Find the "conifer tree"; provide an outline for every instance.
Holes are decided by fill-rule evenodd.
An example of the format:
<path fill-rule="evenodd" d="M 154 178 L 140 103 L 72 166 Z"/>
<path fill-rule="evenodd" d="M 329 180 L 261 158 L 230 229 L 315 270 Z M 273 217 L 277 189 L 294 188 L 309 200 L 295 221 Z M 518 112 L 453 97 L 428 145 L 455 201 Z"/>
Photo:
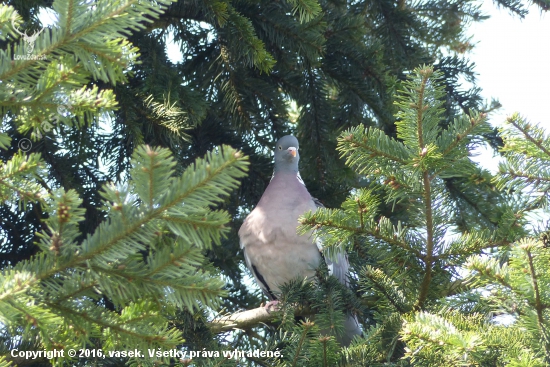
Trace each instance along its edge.
<path fill-rule="evenodd" d="M 56 189 L 42 201 L 49 216 L 40 234 L 39 252 L 30 259 L 3 269 L 1 282 L 3 291 L 0 306 L 5 355 L 12 356 L 11 350 L 60 350 L 97 348 L 90 360 L 100 361 L 114 351 L 139 349 L 147 358 L 149 349 L 171 350 L 182 342 L 181 332 L 168 322 L 177 310 L 195 311 L 207 308 L 217 309 L 224 294 L 222 281 L 205 260 L 202 250 L 220 242 L 230 218 L 226 212 L 210 209 L 237 186 L 246 166 L 241 154 L 227 147 L 198 161 L 179 176 L 173 176 L 174 160 L 166 149 L 152 149 L 147 146 L 135 150 L 130 179 L 125 187 L 106 186 L 102 194 L 107 215 L 104 221 L 93 234 L 78 242 L 78 223 L 83 220 L 85 212 L 81 207 L 82 201 L 73 190 Z M 25 183 L 25 176 L 36 172 L 39 160 L 9 161 L 3 168 L 3 176 L 16 183 Z M 69 355 L 62 355 L 53 361 L 61 363 Z M 107 301 L 114 306 L 114 311 L 104 307 Z M 10 186 L 3 183 L 2 188 L 9 190 Z"/>
<path fill-rule="evenodd" d="M 470 150 L 482 142 L 483 133 L 490 129 L 485 114 L 462 115 L 444 129 L 440 123 L 444 115 L 444 94 L 440 75 L 430 67 L 416 69 L 411 79 L 403 83 L 398 105 L 397 139 L 387 136 L 382 130 L 360 126 L 340 134 L 338 147 L 347 164 L 368 181 L 365 188 L 358 189 L 345 201 L 340 209 L 323 209 L 304 217 L 302 231 L 315 229 L 326 245 L 325 257 L 338 247 L 348 249 L 353 269 L 352 281 L 359 300 L 320 270 L 318 283 L 293 283 L 284 288 L 280 332 L 269 345 L 280 346 L 284 358 L 270 363 L 297 366 L 333 365 L 337 363 L 348 366 L 397 365 L 434 366 L 481 365 L 545 366 L 548 362 L 547 315 L 548 280 L 544 267 L 547 262 L 548 228 L 531 228 L 526 220 L 528 212 L 547 209 L 548 187 L 545 166 L 549 160 L 548 140 L 543 131 L 524 122 L 516 115 L 507 119 L 512 128 L 503 130 L 505 160 L 497 177 L 481 169 L 469 159 Z M 449 178 L 464 179 L 464 186 L 476 187 L 488 185 L 494 193 L 479 198 L 479 207 L 491 206 L 493 227 L 488 229 L 483 220 L 469 230 L 457 226 L 454 217 L 460 209 L 453 206 L 451 193 L 444 181 Z M 345 311 L 357 313 L 364 326 L 365 335 L 341 351 L 330 336 L 320 334 L 318 330 L 338 329 Z M 379 213 L 384 201 L 397 206 L 405 200 L 411 213 L 395 223 Z M 315 320 L 294 324 L 294 304 L 300 304 L 315 315 Z M 236 322 L 236 327 L 249 327 L 247 317 L 240 316 L 223 320 Z"/>
<path fill-rule="evenodd" d="M 75 106 L 73 111 L 63 113 L 65 124 L 52 124 L 59 132 L 56 141 L 47 138 L 34 142 L 31 152 L 41 152 L 44 160 L 52 168 L 50 177 L 58 185 L 78 191 L 87 210 L 86 219 L 79 226 L 84 233 L 92 233 L 101 221 L 99 187 L 108 180 L 124 180 L 133 150 L 141 143 L 171 148 L 180 171 L 217 145 L 229 144 L 251 157 L 250 177 L 224 205 L 236 217 L 232 229 L 238 228 L 242 209 L 249 209 L 257 202 L 271 175 L 269 146 L 281 135 L 293 131 L 302 140 L 303 160 L 311 163 L 302 167 L 310 191 L 326 205 L 336 208 L 344 200 L 350 188 L 359 184 L 352 172 L 333 153 L 338 132 L 361 123 L 381 128 L 391 136 L 395 136 L 393 100 L 398 82 L 420 63 L 432 63 L 446 76 L 446 124 L 462 111 L 482 108 L 478 88 L 465 90 L 458 84 L 461 77 L 475 84 L 475 69 L 461 54 L 472 47 L 464 33 L 469 23 L 485 19 L 473 1 L 456 2 L 432 1 L 413 3 L 402 1 L 266 1 L 249 2 L 225 0 L 191 1 L 180 0 L 163 9 L 164 1 L 140 2 L 140 6 L 152 5 L 155 10 L 135 12 L 131 1 L 116 3 L 98 1 L 96 7 L 76 1 L 53 1 L 61 22 L 39 34 L 35 55 L 52 32 L 58 38 L 67 33 L 62 22 L 72 19 L 69 9 L 77 14 L 103 11 L 90 21 L 99 20 L 100 28 L 90 27 L 89 50 L 81 50 L 82 43 L 65 40 L 60 53 L 76 54 L 91 62 L 84 52 L 97 47 L 97 40 L 105 36 L 113 40 L 123 29 L 132 46 L 106 42 L 100 46 L 118 48 L 118 52 L 102 55 L 112 60 L 120 60 L 116 66 L 87 62 L 92 69 L 80 83 L 96 89 L 87 99 L 91 110 L 100 113 L 118 104 L 113 117 L 98 124 L 98 114 L 79 117 L 87 108 L 73 99 L 59 97 L 48 110 L 41 110 L 51 122 L 58 106 Z M 7 223 L 17 223 L 15 227 L 3 226 L 11 244 L 6 246 L 6 258 L 16 262 L 33 254 L 34 233 L 40 226 L 40 214 L 31 206 L 23 214 L 4 206 L 0 210 Z M 232 310 L 260 302 L 242 283 L 236 235 L 233 230 L 221 247 L 214 248 L 208 255 L 231 279 L 235 297 Z M 41 29 L 38 10 L 52 5 L 50 0 L 9 0 L 25 22 L 15 19 L 15 26 L 30 33 Z M 448 185 L 462 210 L 460 219 L 465 227 L 469 225 L 471 217 L 488 216 L 473 205 L 479 192 L 466 192 L 460 181 L 447 180 Z M 12 115 L 7 114 L 5 126 L 16 142 L 24 138 L 32 139 L 32 133 L 44 121 L 41 117 L 25 130 L 19 130 Z M 174 65 L 168 58 L 165 47 L 169 33 L 181 47 L 183 61 Z M 109 28 L 126 17 L 110 18 L 108 13 L 115 8 L 131 20 L 127 28 Z M 523 15 L 527 4 L 516 1 L 498 1 L 501 5 Z M 11 14 L 3 13 L 5 34 L 16 36 L 10 24 Z M 47 61 L 33 65 L 34 80 Z M 13 37 L 0 41 L 4 48 L 13 47 Z M 441 55 L 442 47 L 457 53 L 452 58 Z M 144 21 L 151 11 L 160 15 L 152 22 Z M 10 159 L 16 148 L 2 153 L 4 160 Z M 121 69 L 128 80 L 123 83 L 118 79 Z M 109 167 L 106 175 L 98 162 Z M 30 94 L 26 92 L 18 94 L 22 99 Z M 19 38 L 20 49 L 24 49 L 24 42 Z M 491 131 L 492 142 L 499 143 Z M 384 214 L 393 215 L 389 207 Z"/>
<path fill-rule="evenodd" d="M 6 302 L 0 300 L 4 353 L 15 347 L 34 349 L 83 345 L 111 350 L 155 347 L 185 351 L 209 350 L 220 355 L 191 361 L 196 365 L 287 365 L 291 366 L 392 365 L 544 365 L 547 353 L 544 261 L 547 237 L 526 225 L 525 213 L 546 207 L 548 190 L 543 168 L 548 159 L 545 135 L 514 116 L 512 132 L 504 134 L 509 160 L 496 179 L 466 158 L 472 146 L 488 139 L 495 146 L 500 142 L 483 115 L 495 106 L 482 106 L 477 89 L 463 90 L 458 81 L 461 76 L 475 83 L 473 65 L 460 56 L 442 57 L 442 47 L 460 54 L 472 47 L 463 33 L 468 22 L 484 19 L 474 2 L 306 1 L 105 1 L 43 0 L 13 0 L 0 7 L 0 101 L 3 129 L 0 138 L 2 165 L 1 197 L 3 290 Z M 343 288 L 321 268 L 316 284 L 297 282 L 286 286 L 281 313 L 263 314 L 253 322 L 218 325 L 224 314 L 258 306 L 262 297 L 247 283 L 234 230 L 260 196 L 271 174 L 269 146 L 279 136 L 293 130 L 303 146 L 302 173 L 310 190 L 331 208 L 304 219 L 304 229 L 314 227 L 327 243 L 327 257 L 336 245 L 348 249 L 353 269 L 350 290 Z M 345 312 L 357 313 L 366 335 L 343 351 L 333 340 Z M 33 46 L 33 59 L 23 60 L 31 48 L 10 24 L 30 34 L 41 29 L 37 15 L 39 6 L 52 7 L 59 20 L 39 34 Z M 164 52 L 167 32 L 180 43 L 184 61 L 174 65 Z M 226 358 L 222 354 L 236 349 L 280 351 L 280 356 Z M 153 363 L 150 359 L 107 358 L 78 360 L 82 364 Z M 512 327 L 503 327 L 486 318 L 491 312 L 515 316 Z M 517 0 L 496 2 L 522 16 L 526 6 Z M 250 156 L 250 175 L 243 179 L 244 164 L 233 148 Z M 132 223 L 144 225 L 132 231 L 119 231 Z M 179 362 L 165 358 L 153 362 L 170 365 Z M 522 195 L 520 191 L 534 189 L 539 196 Z M 435 64 L 432 68 L 412 69 L 422 63 Z M 216 334 L 237 327 L 243 330 Z M 294 314 L 305 318 L 296 324 Z M 344 160 L 334 154 L 337 146 Z"/>
<path fill-rule="evenodd" d="M 41 229 L 37 232 L 36 253 L 28 259 L 15 263 L 8 259 L 1 272 L 0 316 L 2 347 L 0 364 L 46 363 L 51 359 L 44 354 L 32 359 L 11 351 L 63 351 L 50 361 L 60 366 L 72 359 L 68 351 L 88 348 L 96 350 L 83 363 L 114 362 L 108 352 L 139 349 L 147 360 L 135 357 L 133 362 L 152 364 L 157 355 L 150 359 L 146 349 L 172 349 L 183 341 L 182 333 L 172 322 L 177 312 L 195 313 L 218 308 L 225 291 L 220 276 L 204 257 L 203 252 L 227 234 L 228 212 L 213 209 L 236 187 L 247 166 L 242 154 L 227 146 L 210 153 L 179 174 L 174 171 L 176 163 L 169 150 L 140 146 L 134 151 L 128 180 L 119 185 L 109 184 L 100 188 L 101 201 L 94 204 L 103 215 L 100 225 L 90 234 L 82 233 L 79 226 L 86 218 L 86 206 L 75 190 L 60 187 L 50 174 L 58 168 L 46 165 L 40 153 L 25 154 L 26 146 L 20 143 L 18 152 L 1 167 L 0 196 L 5 206 L 25 208 L 31 205 L 42 213 Z M 54 2 L 54 8 L 60 16 L 60 28 L 48 29 L 32 46 L 23 42 L 2 52 L 0 67 L 2 78 L 2 112 L 22 134 L 28 131 L 35 144 L 42 138 L 44 143 L 60 143 L 55 134 L 72 124 L 81 128 L 98 116 L 113 109 L 115 102 L 111 91 L 80 85 L 88 79 L 98 79 L 114 84 L 126 81 L 125 71 L 135 60 L 137 51 L 123 36 L 131 28 L 140 28 L 147 19 L 143 14 L 158 16 L 158 4 L 132 1 L 121 3 L 104 2 L 91 17 L 86 17 L 87 5 L 68 1 Z M 3 29 L 9 29 L 4 23 L 18 24 L 17 14 L 7 5 L 0 8 Z M 0 148 L 9 150 L 12 138 L 3 132 L 0 136 Z M 55 118 L 60 114 L 71 114 L 71 119 Z M 51 127 L 52 118 L 59 124 L 55 132 Z"/>
<path fill-rule="evenodd" d="M 550 292 L 547 267 L 548 261 L 548 173 L 547 166 L 550 160 L 548 136 L 542 129 L 527 123 L 518 113 L 507 118 L 507 124 L 501 132 L 504 142 L 502 150 L 506 159 L 500 164 L 499 173 L 493 180 L 497 189 L 505 189 L 511 203 L 517 208 L 514 217 L 509 219 L 517 233 L 508 233 L 496 253 L 471 255 L 464 264 L 469 271 L 466 281 L 471 289 L 449 303 L 457 309 L 450 312 L 416 314 L 402 331 L 403 339 L 409 343 L 409 357 L 419 365 L 432 365 L 440 359 L 451 365 L 465 364 L 474 365 L 546 366 L 550 363 L 550 350 L 548 342 L 548 299 Z"/>

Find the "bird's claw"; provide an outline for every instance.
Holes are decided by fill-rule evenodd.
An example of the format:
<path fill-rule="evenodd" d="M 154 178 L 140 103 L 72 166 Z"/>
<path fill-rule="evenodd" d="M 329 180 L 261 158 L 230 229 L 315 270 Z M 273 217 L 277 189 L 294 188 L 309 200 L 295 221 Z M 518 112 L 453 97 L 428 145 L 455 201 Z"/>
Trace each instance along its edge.
<path fill-rule="evenodd" d="M 268 302 L 267 302 L 265 306 L 264 307 L 268 312 L 277 311 L 279 310 L 279 301 L 277 300 L 273 300 Z"/>

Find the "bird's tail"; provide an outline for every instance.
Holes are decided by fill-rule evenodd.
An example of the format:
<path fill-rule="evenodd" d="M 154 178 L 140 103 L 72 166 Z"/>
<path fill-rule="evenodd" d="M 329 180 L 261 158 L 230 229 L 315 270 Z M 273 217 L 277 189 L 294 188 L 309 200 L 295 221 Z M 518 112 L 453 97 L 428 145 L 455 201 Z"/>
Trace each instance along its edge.
<path fill-rule="evenodd" d="M 349 346 L 351 342 L 356 336 L 360 336 L 363 334 L 356 316 L 349 314 L 346 319 L 344 323 L 344 330 L 341 336 L 337 337 L 338 342 L 343 346 Z"/>

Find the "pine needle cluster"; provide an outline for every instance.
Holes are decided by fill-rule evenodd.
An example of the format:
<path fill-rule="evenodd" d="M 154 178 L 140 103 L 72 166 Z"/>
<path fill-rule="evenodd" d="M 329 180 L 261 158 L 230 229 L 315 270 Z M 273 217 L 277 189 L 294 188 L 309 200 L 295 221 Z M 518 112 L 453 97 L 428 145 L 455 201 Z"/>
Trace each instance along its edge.
<path fill-rule="evenodd" d="M 142 349 L 210 350 L 213 357 L 179 361 L 167 358 L 115 358 L 79 360 L 80 365 L 315 366 L 548 366 L 548 305 L 548 165 L 550 158 L 547 133 L 514 114 L 498 137 L 484 114 L 496 106 L 482 107 L 478 88 L 462 89 L 460 79 L 475 83 L 474 65 L 459 55 L 472 47 L 465 25 L 485 18 L 474 1 L 362 1 L 271 0 L 137 1 L 14 0 L 0 6 L 0 156 L 0 211 L 2 238 L 0 310 L 1 366 L 23 361 L 11 358 L 10 350 L 45 350 L 92 347 L 106 351 Z M 244 277 L 236 232 L 246 211 L 256 203 L 271 175 L 269 148 L 277 137 L 293 131 L 301 141 L 302 173 L 311 192 L 331 208 L 304 216 L 302 232 L 312 231 L 326 243 L 325 258 L 346 250 L 352 263 L 348 289 L 320 269 L 315 283 L 297 281 L 283 287 L 282 310 L 264 324 L 215 336 L 210 328 L 213 314 L 252 308 L 261 302 Z M 472 150 L 485 142 L 502 148 L 503 162 L 495 176 L 469 159 Z M 336 342 L 348 314 L 356 315 L 364 334 L 345 349 Z M 223 356 L 236 350 L 280 351 L 280 357 Z M 168 37 L 179 45 L 183 61 L 171 62 L 165 53 Z M 43 5 L 58 17 L 53 25 L 42 30 L 38 13 Z M 526 2 L 499 0 L 495 2 L 523 17 Z M 239 150 L 250 156 L 250 177 L 243 179 L 247 164 Z M 51 361 L 58 365 L 77 362 L 64 358 Z M 453 57 L 442 56 L 443 48 L 457 53 Z M 542 9 L 548 9 L 547 1 L 534 1 Z M 51 362 L 43 359 L 27 363 L 46 365 Z M 434 63 L 433 67 L 414 68 L 421 63 Z M 293 106 L 293 120 L 289 123 L 289 106 Z M 295 312 L 306 309 L 297 322 Z"/>
<path fill-rule="evenodd" d="M 366 187 L 356 189 L 339 209 L 322 209 L 304 216 L 302 231 L 315 229 L 315 235 L 324 239 L 328 256 L 335 250 L 348 249 L 356 275 L 352 279 L 366 313 L 364 336 L 340 353 L 343 365 L 486 366 L 502 365 L 541 366 L 548 364 L 547 307 L 548 282 L 546 273 L 548 236 L 531 227 L 526 219 L 529 212 L 539 210 L 538 215 L 545 217 L 548 193 L 544 165 L 548 162 L 547 141 L 542 130 L 525 123 L 516 115 L 508 119 L 510 126 L 503 131 L 505 161 L 500 165 L 500 173 L 493 177 L 470 159 L 470 151 L 482 141 L 481 136 L 491 129 L 484 114 L 472 112 L 461 116 L 443 128 L 444 98 L 440 75 L 430 67 L 420 67 L 403 84 L 398 103 L 397 138 L 391 138 L 378 129 L 359 126 L 341 134 L 337 147 L 348 164 L 367 181 Z M 469 231 L 460 225 L 461 216 L 448 180 L 457 180 L 475 190 L 482 186 L 493 192 L 475 204 L 480 211 L 491 212 L 490 226 L 472 226 Z M 404 212 L 400 220 L 386 218 L 379 210 L 389 204 L 395 210 Z"/>
<path fill-rule="evenodd" d="M 226 225 L 230 218 L 227 212 L 209 209 L 220 203 L 244 176 L 246 164 L 241 154 L 226 146 L 198 161 L 179 176 L 173 176 L 174 160 L 166 149 L 153 149 L 145 146 L 135 151 L 130 179 L 125 187 L 105 186 L 103 193 L 106 218 L 94 233 L 79 241 L 78 223 L 83 220 L 85 212 L 81 207 L 81 200 L 74 191 L 57 190 L 44 199 L 44 207 L 49 216 L 40 235 L 39 253 L 30 259 L 4 269 L 1 276 L 2 292 L 0 310 L 4 336 L 12 335 L 14 345 L 32 341 L 33 348 L 48 350 L 94 346 L 104 351 L 137 348 L 144 351 L 150 348 L 171 349 L 182 342 L 181 332 L 168 324 L 168 317 L 178 310 L 216 309 L 223 294 L 223 281 L 207 265 L 202 251 L 218 243 L 228 230 Z"/>
<path fill-rule="evenodd" d="M 102 213 L 98 226 L 86 233 L 80 225 L 88 219 L 86 207 L 95 203 L 85 202 L 76 190 L 59 187 L 49 174 L 54 167 L 46 163 L 40 153 L 27 153 L 19 143 L 20 150 L 0 166 L 0 196 L 2 204 L 25 209 L 29 206 L 42 213 L 42 221 L 36 235 L 34 255 L 22 261 L 4 264 L 0 277 L 0 303 L 1 365 L 23 362 L 10 354 L 12 350 L 65 351 L 64 355 L 51 360 L 41 357 L 35 363 L 72 364 L 68 349 L 93 349 L 102 350 L 84 363 L 116 363 L 117 358 L 111 358 L 108 352 L 139 349 L 146 358 L 125 358 L 120 362 L 138 364 L 169 363 L 169 358 L 150 358 L 147 349 L 170 350 L 183 343 L 183 330 L 174 323 L 175 315 L 205 313 L 219 308 L 223 295 L 225 282 L 203 254 L 228 235 L 230 216 L 227 211 L 216 209 L 239 184 L 248 166 L 243 154 L 228 146 L 218 147 L 180 172 L 176 170 L 177 163 L 170 150 L 142 145 L 134 149 L 125 181 L 105 184 L 94 207 Z M 54 1 L 53 8 L 60 18 L 56 27 L 43 29 L 34 42 L 32 58 L 16 57 L 29 54 L 30 44 L 21 37 L 18 41 L 13 26 L 22 27 L 21 19 L 11 6 L 0 5 L 2 41 L 9 41 L 0 56 L 2 116 L 9 117 L 20 135 L 31 132 L 29 144 L 40 145 L 62 141 L 55 134 L 67 127 L 93 126 L 103 114 L 111 115 L 117 103 L 111 90 L 97 88 L 97 83 L 86 84 L 91 80 L 113 85 L 124 83 L 139 54 L 128 38 L 132 32 L 142 29 L 162 12 L 170 2 L 110 1 L 97 2 L 91 14 L 86 2 Z M 166 109 L 174 113 L 174 122 L 163 120 L 167 124 L 181 123 L 176 112 L 167 107 L 152 104 L 153 113 L 164 114 Z M 4 131 L 0 136 L 0 147 L 5 150 L 11 149 L 12 138 Z M 56 119 L 56 131 L 44 128 Z"/>

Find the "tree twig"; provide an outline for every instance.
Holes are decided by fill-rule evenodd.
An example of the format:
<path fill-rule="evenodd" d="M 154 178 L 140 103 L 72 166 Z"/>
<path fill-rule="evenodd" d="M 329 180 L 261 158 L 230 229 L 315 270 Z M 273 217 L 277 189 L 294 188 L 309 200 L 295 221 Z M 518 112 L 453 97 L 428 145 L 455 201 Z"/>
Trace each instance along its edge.
<path fill-rule="evenodd" d="M 212 332 L 216 334 L 237 329 L 249 329 L 263 323 L 265 324 L 273 322 L 281 318 L 281 312 L 269 310 L 262 306 L 257 308 L 215 318 L 207 324 Z M 297 307 L 294 312 L 294 316 L 308 316 L 313 314 L 312 309 L 301 307 Z"/>

